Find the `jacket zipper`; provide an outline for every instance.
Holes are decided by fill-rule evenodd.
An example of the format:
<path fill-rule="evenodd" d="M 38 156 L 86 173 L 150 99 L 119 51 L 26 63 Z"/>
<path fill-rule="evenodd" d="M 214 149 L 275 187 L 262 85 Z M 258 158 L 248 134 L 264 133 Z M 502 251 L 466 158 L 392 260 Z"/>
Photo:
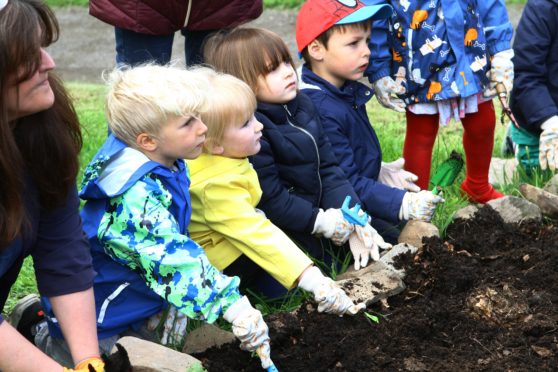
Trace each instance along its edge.
<path fill-rule="evenodd" d="M 318 163 L 317 173 L 317 177 L 319 182 L 319 192 L 318 205 L 322 204 L 321 203 L 322 191 L 322 183 L 320 173 L 319 173 L 321 161 L 319 153 L 319 150 L 316 141 L 312 135 L 312 134 L 303 128 L 298 126 L 294 124 L 290 121 L 289 117 L 293 117 L 286 105 L 283 105 L 283 106 L 287 113 L 287 120 L 288 124 L 304 133 L 309 136 L 312 141 L 313 144 L 316 152 Z"/>

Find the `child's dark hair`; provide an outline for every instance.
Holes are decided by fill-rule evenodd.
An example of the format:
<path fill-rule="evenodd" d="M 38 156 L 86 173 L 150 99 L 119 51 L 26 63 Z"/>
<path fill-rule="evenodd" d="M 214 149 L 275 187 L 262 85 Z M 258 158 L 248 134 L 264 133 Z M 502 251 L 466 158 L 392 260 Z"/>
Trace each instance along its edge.
<path fill-rule="evenodd" d="M 204 49 L 204 60 L 218 71 L 230 74 L 244 81 L 256 92 L 258 78 L 266 75 L 277 68 L 280 64 L 285 62 L 289 63 L 295 68 L 291 55 L 287 46 L 280 36 L 266 29 L 258 28 L 239 27 L 231 30 L 223 31 L 214 34 L 206 41 Z"/>
<path fill-rule="evenodd" d="M 360 22 L 345 24 L 334 25 L 325 31 L 321 34 L 315 39 L 323 45 L 327 50 L 329 40 L 335 32 L 344 33 L 348 31 L 346 30 L 353 29 L 362 30 L 366 31 L 370 30 L 371 26 L 371 20 L 366 20 Z M 303 49 L 301 53 L 304 61 L 311 69 L 312 66 L 312 59 L 308 51 L 308 46 Z"/>

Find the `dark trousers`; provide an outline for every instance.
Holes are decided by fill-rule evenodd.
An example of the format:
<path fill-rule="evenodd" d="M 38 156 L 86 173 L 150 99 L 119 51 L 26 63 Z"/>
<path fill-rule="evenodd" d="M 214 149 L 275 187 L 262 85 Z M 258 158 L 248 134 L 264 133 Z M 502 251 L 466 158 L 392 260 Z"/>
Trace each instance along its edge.
<path fill-rule="evenodd" d="M 115 27 L 116 60 L 117 66 L 134 66 L 148 62 L 153 62 L 163 65 L 169 63 L 171 59 L 174 34 L 164 35 L 151 35 L 138 33 L 121 28 Z M 203 62 L 203 52 L 202 48 L 205 38 L 215 30 L 199 31 L 191 31 L 184 29 L 180 32 L 185 38 L 185 55 L 186 65 L 191 65 L 198 64 Z"/>

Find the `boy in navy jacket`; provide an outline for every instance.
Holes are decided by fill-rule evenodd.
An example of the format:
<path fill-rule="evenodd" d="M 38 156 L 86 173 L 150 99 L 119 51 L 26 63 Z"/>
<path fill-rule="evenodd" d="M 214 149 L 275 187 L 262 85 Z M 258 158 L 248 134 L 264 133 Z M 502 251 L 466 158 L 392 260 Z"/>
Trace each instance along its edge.
<path fill-rule="evenodd" d="M 365 210 L 378 219 L 384 220 L 386 224 L 397 224 L 400 220 L 417 219 L 430 221 L 436 206 L 443 199 L 427 191 L 417 192 L 419 188 L 412 182 L 417 179 L 412 173 L 404 171 L 402 160 L 382 165 L 382 155 L 379 140 L 368 119 L 365 104 L 372 96 L 371 90 L 357 80 L 362 78 L 371 54 L 367 44 L 370 34 L 371 19 L 387 18 L 391 13 L 391 7 L 387 5 L 376 5 L 366 6 L 366 1 L 357 1 L 354 8 L 340 3 L 322 0 L 309 0 L 302 6 L 298 15 L 296 33 L 298 49 L 306 62 L 302 67 L 301 88 L 313 101 L 340 164 L 359 197 Z M 391 235 L 397 229 L 393 225 Z"/>

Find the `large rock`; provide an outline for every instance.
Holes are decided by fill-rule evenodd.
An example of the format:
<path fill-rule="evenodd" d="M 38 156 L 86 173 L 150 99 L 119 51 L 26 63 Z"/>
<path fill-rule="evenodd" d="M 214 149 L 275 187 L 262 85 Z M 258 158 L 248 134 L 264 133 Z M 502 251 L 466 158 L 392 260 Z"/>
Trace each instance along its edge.
<path fill-rule="evenodd" d="M 541 220 L 542 218 L 542 214 L 540 208 L 536 205 L 525 199 L 512 196 L 505 196 L 502 198 L 491 200 L 487 204 L 499 213 L 505 223 L 518 223 L 528 219 Z"/>
<path fill-rule="evenodd" d="M 543 214 L 551 218 L 558 219 L 558 196 L 542 189 L 528 184 L 521 184 L 519 187 L 521 194 L 528 200 L 536 204 L 540 209 Z"/>
<path fill-rule="evenodd" d="M 189 333 L 188 333 L 182 352 L 189 354 L 195 354 L 203 352 L 210 348 L 215 346 L 218 347 L 226 343 L 236 342 L 236 338 L 232 332 L 225 331 L 214 325 L 210 324 L 205 324 Z"/>
<path fill-rule="evenodd" d="M 402 254 L 415 254 L 418 248 L 403 244 L 398 244 L 382 255 L 379 261 L 373 262 L 366 267 L 356 271 L 352 266 L 344 273 L 337 277 L 337 282 L 355 302 L 363 302 L 368 305 L 399 293 L 404 290 L 405 286 L 402 280 L 405 275 L 404 268 L 398 268 L 394 266 L 396 257 Z"/>
<path fill-rule="evenodd" d="M 398 243 L 406 243 L 412 246 L 419 248 L 423 247 L 422 239 L 425 237 L 440 236 L 438 228 L 434 225 L 430 223 L 422 221 L 412 220 L 407 222 L 400 235 L 398 239 Z"/>
<path fill-rule="evenodd" d="M 161 345 L 134 337 L 127 336 L 119 339 L 118 343 L 126 349 L 134 372 L 183 372 L 196 365 L 202 365 L 199 360 L 191 356 L 171 349 Z M 117 351 L 115 346 L 111 352 Z"/>

